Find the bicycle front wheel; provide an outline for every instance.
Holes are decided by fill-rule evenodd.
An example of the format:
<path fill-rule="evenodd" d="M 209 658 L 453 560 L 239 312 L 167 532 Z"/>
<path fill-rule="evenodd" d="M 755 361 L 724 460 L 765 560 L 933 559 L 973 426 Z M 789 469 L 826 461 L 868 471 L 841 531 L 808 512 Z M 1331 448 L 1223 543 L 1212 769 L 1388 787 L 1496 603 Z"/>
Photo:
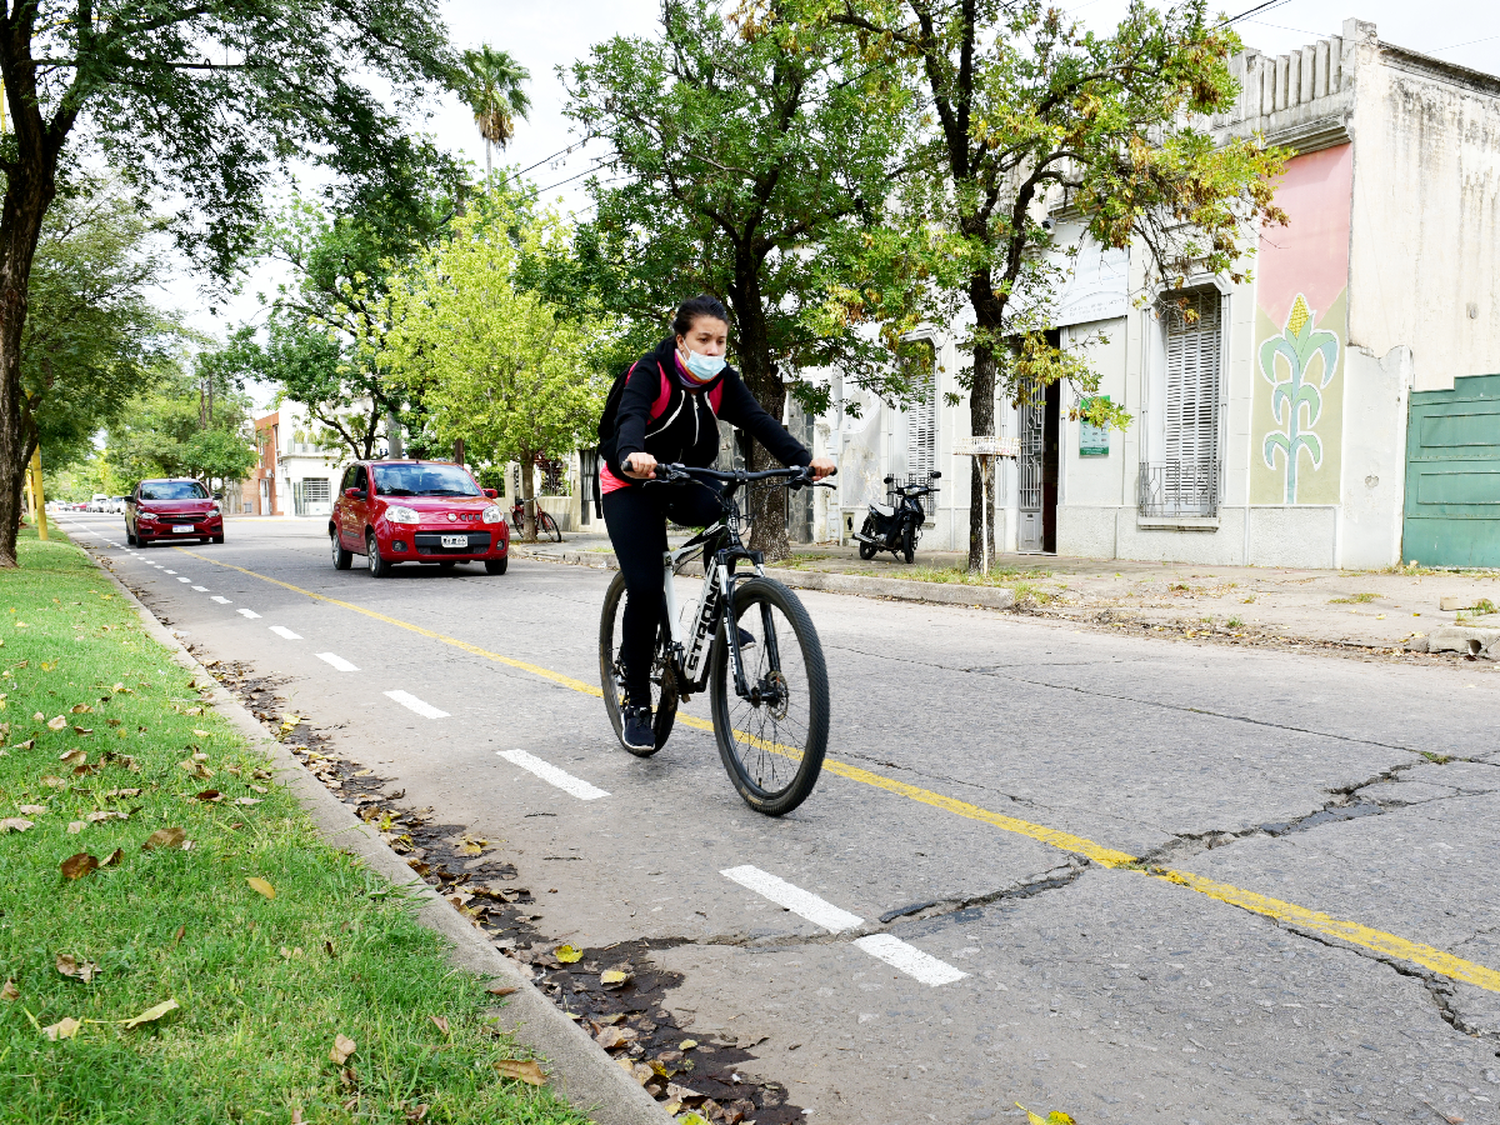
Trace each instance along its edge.
<path fill-rule="evenodd" d="M 826 668 L 819 638 L 808 614 L 794 593 L 778 582 L 757 577 L 740 585 L 733 596 L 736 620 L 727 626 L 738 627 L 746 693 L 740 694 L 731 666 L 724 626 L 715 640 L 711 670 L 712 719 L 719 752 L 730 778 L 748 806 L 764 814 L 778 817 L 798 807 L 814 789 L 825 755 L 829 721 L 829 696 Z"/>
<path fill-rule="evenodd" d="M 620 656 L 620 644 L 623 633 L 623 616 L 626 599 L 624 575 L 617 572 L 607 591 L 600 623 L 599 657 L 602 692 L 612 727 L 622 746 L 637 756 L 649 757 L 665 745 L 673 727 L 678 703 L 678 690 L 675 675 L 666 656 L 665 624 L 660 625 L 650 675 L 650 686 L 655 744 L 649 751 L 629 747 L 623 740 L 623 708 L 625 704 L 625 672 Z"/>
<path fill-rule="evenodd" d="M 539 535 L 546 535 L 556 542 L 562 542 L 562 535 L 556 522 L 550 514 L 538 511 L 537 519 Z"/>

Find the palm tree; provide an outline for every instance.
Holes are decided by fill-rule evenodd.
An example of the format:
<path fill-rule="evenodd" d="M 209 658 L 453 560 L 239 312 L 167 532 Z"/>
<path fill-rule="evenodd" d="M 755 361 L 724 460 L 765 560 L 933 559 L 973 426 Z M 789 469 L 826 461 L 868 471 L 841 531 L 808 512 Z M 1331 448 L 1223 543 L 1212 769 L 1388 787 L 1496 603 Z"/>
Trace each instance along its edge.
<path fill-rule="evenodd" d="M 503 50 L 496 50 L 487 44 L 476 50 L 464 51 L 459 90 L 474 112 L 475 121 L 486 144 L 486 179 L 492 174 L 492 149 L 496 144 L 503 148 L 514 133 L 514 118 L 525 118 L 531 102 L 521 84 L 530 79 L 530 72 Z"/>

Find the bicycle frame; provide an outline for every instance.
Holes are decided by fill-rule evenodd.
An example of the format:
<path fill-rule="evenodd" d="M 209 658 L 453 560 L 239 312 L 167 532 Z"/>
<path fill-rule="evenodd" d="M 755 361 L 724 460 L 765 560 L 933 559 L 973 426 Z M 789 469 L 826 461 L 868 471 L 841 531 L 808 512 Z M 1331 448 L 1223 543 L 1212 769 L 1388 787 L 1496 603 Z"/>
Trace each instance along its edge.
<path fill-rule="evenodd" d="M 685 701 L 708 686 L 710 645 L 722 622 L 736 694 L 745 699 L 756 694 L 744 677 L 738 628 L 730 629 L 726 624 L 739 620 L 734 611 L 734 590 L 741 581 L 764 575 L 763 553 L 745 548 L 739 535 L 740 514 L 735 494 L 740 486 L 750 481 L 785 475 L 784 471 L 722 473 L 712 470 L 682 470 L 675 466 L 666 466 L 674 482 L 691 479 L 696 472 L 727 483 L 720 497 L 725 516 L 675 550 L 669 550 L 663 555 L 665 608 L 671 643 L 670 659 L 679 684 L 679 696 Z M 703 556 L 704 577 L 691 629 L 684 629 L 673 577 L 696 553 Z M 768 657 L 779 667 L 779 656 L 773 630 L 767 629 Z M 752 574 L 737 573 L 735 563 L 744 560 L 753 566 Z M 720 546 L 710 552 L 716 540 Z"/>

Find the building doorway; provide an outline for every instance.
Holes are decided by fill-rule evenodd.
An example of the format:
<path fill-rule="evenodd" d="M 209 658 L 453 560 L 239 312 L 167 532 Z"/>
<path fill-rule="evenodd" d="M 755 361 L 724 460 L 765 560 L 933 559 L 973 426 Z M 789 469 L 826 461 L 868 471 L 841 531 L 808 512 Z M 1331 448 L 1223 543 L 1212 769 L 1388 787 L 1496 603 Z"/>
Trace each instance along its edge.
<path fill-rule="evenodd" d="M 1055 553 L 1057 549 L 1057 512 L 1060 472 L 1060 416 L 1061 386 L 1055 381 L 1020 407 L 1020 448 L 1018 460 L 1019 486 L 1018 490 L 1019 510 L 1018 549 L 1021 553 Z M 1056 333 L 1048 332 L 1049 342 L 1056 344 Z"/>

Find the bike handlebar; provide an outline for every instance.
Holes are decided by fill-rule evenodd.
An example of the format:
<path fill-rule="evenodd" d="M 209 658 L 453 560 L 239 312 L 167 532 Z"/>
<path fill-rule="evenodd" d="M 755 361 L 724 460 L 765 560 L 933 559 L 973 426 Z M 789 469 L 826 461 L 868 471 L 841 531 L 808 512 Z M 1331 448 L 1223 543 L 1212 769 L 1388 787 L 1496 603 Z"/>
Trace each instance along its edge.
<path fill-rule="evenodd" d="M 780 477 L 788 478 L 787 482 L 790 487 L 800 487 L 805 484 L 819 484 L 811 478 L 808 467 L 783 468 L 751 472 L 746 470 L 722 471 L 703 467 L 689 466 L 679 463 L 663 464 L 659 463 L 655 470 L 656 475 L 648 483 L 667 483 L 680 482 L 699 477 L 730 483 L 741 484 Z M 829 475 L 836 475 L 837 469 Z"/>

